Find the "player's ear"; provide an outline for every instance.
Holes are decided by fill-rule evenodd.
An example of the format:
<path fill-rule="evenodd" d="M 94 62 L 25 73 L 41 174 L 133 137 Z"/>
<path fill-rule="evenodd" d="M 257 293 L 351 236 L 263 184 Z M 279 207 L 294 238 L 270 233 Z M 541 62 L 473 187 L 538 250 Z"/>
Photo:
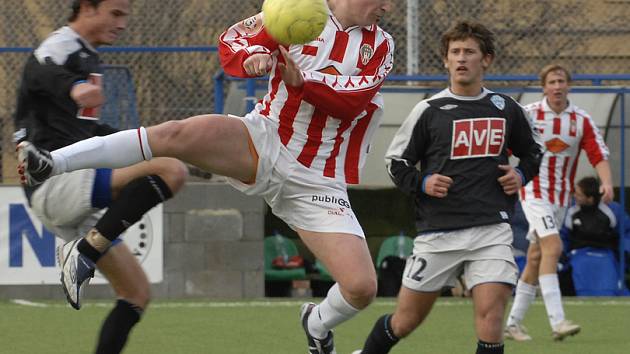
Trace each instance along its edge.
<path fill-rule="evenodd" d="M 482 62 L 481 63 L 484 70 L 488 69 L 492 63 L 494 57 L 490 54 L 486 54 L 482 60 Z"/>

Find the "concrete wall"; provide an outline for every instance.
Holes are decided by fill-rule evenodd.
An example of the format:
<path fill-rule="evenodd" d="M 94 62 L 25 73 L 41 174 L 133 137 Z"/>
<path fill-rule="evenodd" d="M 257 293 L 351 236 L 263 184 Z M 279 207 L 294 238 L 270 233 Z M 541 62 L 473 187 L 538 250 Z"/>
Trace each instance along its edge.
<path fill-rule="evenodd" d="M 171 200 L 164 204 L 164 282 L 152 286 L 153 298 L 225 298 L 236 299 L 264 297 L 263 243 L 265 203 L 261 198 L 246 196 L 224 183 L 205 183 L 190 183 Z M 25 286 L 0 286 L 0 298 L 9 299 L 15 298 L 32 299 L 64 299 L 60 285 L 27 285 Z M 85 291 L 85 298 L 112 298 L 114 294 L 108 285 L 90 285 Z"/>

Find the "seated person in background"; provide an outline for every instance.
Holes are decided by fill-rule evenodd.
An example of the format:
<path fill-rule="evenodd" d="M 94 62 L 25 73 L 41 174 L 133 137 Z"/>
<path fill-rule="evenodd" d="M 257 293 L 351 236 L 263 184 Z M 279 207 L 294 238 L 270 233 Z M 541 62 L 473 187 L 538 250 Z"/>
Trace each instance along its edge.
<path fill-rule="evenodd" d="M 599 181 L 594 177 L 586 177 L 577 182 L 574 194 L 576 204 L 568 210 L 564 225 L 560 232 L 564 243 L 564 248 L 568 253 L 572 250 L 587 247 L 611 249 L 616 252 L 619 246 L 620 222 L 621 218 L 625 218 L 625 237 L 626 253 L 630 246 L 630 217 L 622 209 L 620 204 L 615 202 L 604 203 L 599 192 Z"/>

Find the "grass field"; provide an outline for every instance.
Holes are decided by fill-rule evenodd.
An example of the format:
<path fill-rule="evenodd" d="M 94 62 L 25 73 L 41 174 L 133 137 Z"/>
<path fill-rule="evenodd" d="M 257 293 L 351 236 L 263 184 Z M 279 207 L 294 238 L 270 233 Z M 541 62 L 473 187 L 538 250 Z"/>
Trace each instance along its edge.
<path fill-rule="evenodd" d="M 134 331 L 124 354 L 191 354 L 206 353 L 229 354 L 306 354 L 306 344 L 298 319 L 300 301 L 290 301 L 258 301 L 244 302 L 198 301 L 155 301 Z M 87 302 L 79 312 L 60 302 L 42 302 L 21 304 L 4 300 L 0 305 L 0 354 L 58 354 L 91 353 L 101 323 L 111 306 L 109 302 Z M 569 317 L 583 326 L 582 333 L 561 342 L 552 342 L 543 303 L 535 302 L 525 322 L 535 340 L 527 343 L 506 342 L 506 353 L 630 354 L 630 299 L 625 298 L 603 299 L 565 299 L 565 310 Z M 472 325 L 472 307 L 470 301 L 446 298 L 439 301 L 425 324 L 393 350 L 393 354 L 445 353 L 450 354 L 475 353 L 476 341 Z M 375 319 L 394 308 L 393 300 L 379 300 L 354 319 L 338 327 L 336 331 L 337 354 L 349 354 L 361 346 Z"/>

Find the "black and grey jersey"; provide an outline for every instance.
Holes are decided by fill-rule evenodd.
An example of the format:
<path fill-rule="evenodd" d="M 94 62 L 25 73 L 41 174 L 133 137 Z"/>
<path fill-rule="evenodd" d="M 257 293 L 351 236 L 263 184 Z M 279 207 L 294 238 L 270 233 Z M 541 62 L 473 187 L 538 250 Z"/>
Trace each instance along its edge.
<path fill-rule="evenodd" d="M 57 149 L 84 139 L 99 135 L 106 135 L 116 131 L 111 127 L 94 120 L 79 119 L 77 113 L 79 107 L 69 95 L 73 85 L 87 79 L 91 73 L 101 73 L 102 69 L 97 51 L 71 28 L 66 26 L 55 31 L 30 55 L 25 65 L 18 93 L 15 120 L 15 141 L 29 140 L 39 147 L 49 150 Z"/>
<path fill-rule="evenodd" d="M 403 191 L 415 197 L 416 217 L 416 228 L 419 233 L 438 230 L 449 230 L 510 221 L 517 195 L 507 196 L 497 180 L 504 174 L 497 166 L 509 163 L 508 158 L 511 153 L 520 159 L 518 167 L 526 182 L 537 175 L 543 150 L 539 136 L 534 130 L 529 117 L 520 105 L 508 96 L 485 90 L 477 97 L 465 97 L 454 95 L 448 88 L 434 96 L 417 104 L 399 129 L 390 145 L 385 158 L 388 171 L 394 183 Z M 421 186 L 423 178 L 435 172 L 452 178 L 453 182 L 445 198 L 435 198 L 424 193 Z"/>

